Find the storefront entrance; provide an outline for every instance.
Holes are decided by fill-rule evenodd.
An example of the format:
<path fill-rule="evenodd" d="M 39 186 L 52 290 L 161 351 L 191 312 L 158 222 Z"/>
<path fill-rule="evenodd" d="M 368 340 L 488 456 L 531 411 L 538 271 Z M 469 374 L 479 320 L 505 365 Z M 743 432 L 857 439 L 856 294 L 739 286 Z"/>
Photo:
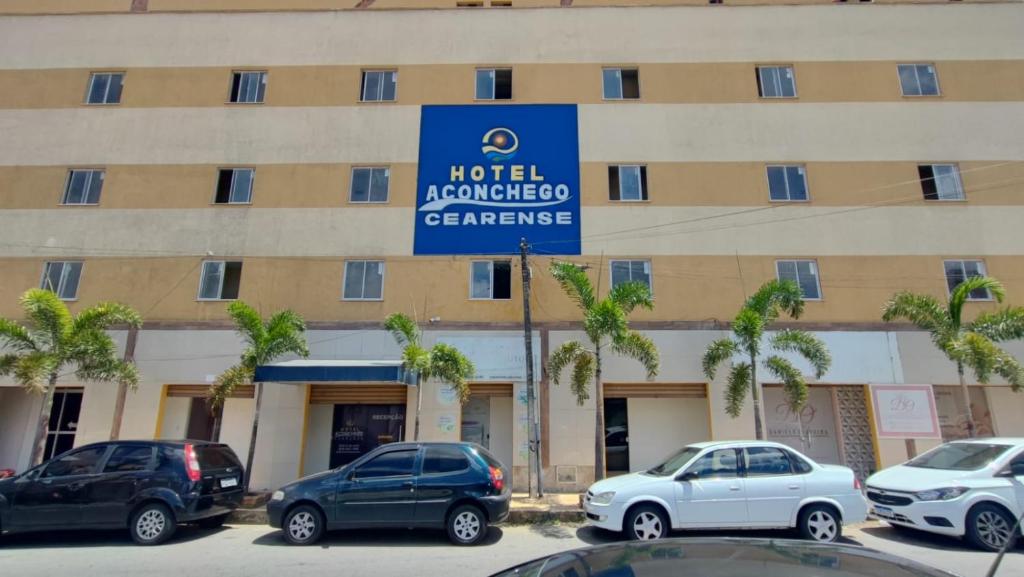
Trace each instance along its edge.
<path fill-rule="evenodd" d="M 512 467 L 513 451 L 513 406 L 512 385 L 503 383 L 472 383 L 470 399 L 462 406 L 460 437 L 462 441 L 476 443 L 486 448 L 508 467 Z"/>
<path fill-rule="evenodd" d="M 659 383 L 605 383 L 604 388 L 605 402 L 606 470 L 611 474 L 642 470 L 654 466 L 671 453 L 688 444 L 709 440 L 710 436 L 708 420 L 707 390 L 705 384 Z"/>
<path fill-rule="evenodd" d="M 372 404 L 351 405 L 337 404 L 333 408 L 333 419 L 329 467 L 335 468 L 349 463 L 381 445 L 403 440 L 405 425 L 405 404 L 376 405 Z"/>
<path fill-rule="evenodd" d="M 963 394 L 960 386 L 934 386 L 933 389 L 943 442 L 968 438 L 967 409 L 964 405 Z M 992 418 L 984 387 L 976 386 L 969 387 L 970 407 L 976 429 L 976 437 L 989 437 L 994 436 Z"/>

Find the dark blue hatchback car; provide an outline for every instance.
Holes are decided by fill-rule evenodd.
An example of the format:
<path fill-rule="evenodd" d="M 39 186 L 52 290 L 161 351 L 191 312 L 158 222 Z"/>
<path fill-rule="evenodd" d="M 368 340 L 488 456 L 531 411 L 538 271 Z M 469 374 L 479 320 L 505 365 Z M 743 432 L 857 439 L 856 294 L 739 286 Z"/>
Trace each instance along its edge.
<path fill-rule="evenodd" d="M 453 544 L 465 545 L 477 544 L 486 536 L 488 525 L 505 521 L 508 515 L 511 496 L 506 468 L 482 446 L 466 443 L 396 443 L 382 446 L 345 466 L 313 475 L 286 485 L 274 493 L 267 507 L 270 526 L 283 529 L 284 539 L 291 544 L 306 545 L 316 542 L 326 530 L 348 528 L 444 528 Z"/>

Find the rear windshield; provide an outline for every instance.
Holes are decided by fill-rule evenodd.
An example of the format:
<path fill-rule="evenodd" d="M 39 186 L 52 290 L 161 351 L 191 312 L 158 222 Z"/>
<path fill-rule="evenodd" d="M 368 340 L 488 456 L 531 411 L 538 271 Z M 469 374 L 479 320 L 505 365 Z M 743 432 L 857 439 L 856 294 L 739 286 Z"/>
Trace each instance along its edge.
<path fill-rule="evenodd" d="M 954 470 L 976 470 L 985 467 L 1008 450 L 1011 446 L 998 444 L 980 443 L 958 443 L 954 442 L 940 446 L 917 457 L 907 462 L 906 466 L 931 469 Z"/>
<path fill-rule="evenodd" d="M 492 454 L 485 448 L 481 446 L 475 446 L 471 449 L 484 459 L 488 466 L 501 469 L 505 469 L 505 466 Z"/>
<path fill-rule="evenodd" d="M 211 469 L 224 469 L 230 467 L 239 467 L 240 463 L 234 452 L 227 445 L 210 445 L 206 446 L 197 446 L 195 449 L 200 468 L 204 470 Z"/>

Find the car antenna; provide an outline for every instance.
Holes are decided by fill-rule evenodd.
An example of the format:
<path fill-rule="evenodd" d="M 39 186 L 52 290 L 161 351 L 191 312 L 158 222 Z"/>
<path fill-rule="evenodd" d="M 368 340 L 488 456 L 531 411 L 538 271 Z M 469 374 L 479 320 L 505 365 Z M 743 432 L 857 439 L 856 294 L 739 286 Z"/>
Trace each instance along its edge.
<path fill-rule="evenodd" d="M 1024 515 L 1023 515 L 1017 519 L 1017 520 L 1011 531 L 1006 543 L 1003 546 L 998 553 L 994 561 L 987 572 L 985 577 L 994 577 L 1006 552 L 1016 541 L 1015 536 L 1018 534 L 1022 521 L 1024 521 Z"/>

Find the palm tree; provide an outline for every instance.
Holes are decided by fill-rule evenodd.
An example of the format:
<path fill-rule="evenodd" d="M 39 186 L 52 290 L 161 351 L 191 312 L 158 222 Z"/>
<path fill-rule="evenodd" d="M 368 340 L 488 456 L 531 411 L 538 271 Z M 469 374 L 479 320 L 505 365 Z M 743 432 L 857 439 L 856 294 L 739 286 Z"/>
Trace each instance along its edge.
<path fill-rule="evenodd" d="M 742 354 L 745 360 L 732 362 L 726 390 L 726 411 L 733 419 L 740 415 L 748 390 L 752 396 L 756 439 L 764 439 L 760 385 L 757 379 L 758 360 L 762 361 L 762 367 L 782 383 L 785 397 L 790 409 L 798 415 L 808 397 L 808 388 L 803 375 L 789 360 L 777 354 L 770 354 L 761 360 L 762 342 L 766 329 L 783 311 L 795 320 L 802 314 L 804 303 L 800 287 L 791 280 L 773 280 L 765 284 L 746 301 L 732 323 L 732 337 L 715 341 L 708 346 L 702 362 L 705 375 L 713 381 L 719 364 Z M 824 343 L 812 334 L 801 330 L 788 329 L 777 332 L 768 339 L 768 344 L 776 352 L 794 352 L 807 360 L 814 370 L 815 378 L 820 379 L 831 367 L 831 357 Z"/>
<path fill-rule="evenodd" d="M 211 385 L 208 394 L 211 410 L 219 409 L 237 386 L 253 383 L 256 368 L 270 363 L 284 355 L 294 354 L 304 358 L 309 356 L 305 335 L 305 323 L 299 315 L 290 310 L 279 311 L 265 321 L 257 311 L 243 301 L 234 301 L 226 309 L 236 325 L 236 330 L 243 338 L 247 345 L 240 358 L 240 362 L 224 371 Z M 263 391 L 262 383 L 256 381 L 256 403 L 245 470 L 244 491 L 248 491 L 252 473 Z"/>
<path fill-rule="evenodd" d="M 467 382 L 475 373 L 475 367 L 469 359 L 455 347 L 444 343 L 435 344 L 429 351 L 422 346 L 422 332 L 414 319 L 402 313 L 392 313 L 385 318 L 384 328 L 389 331 L 399 346 L 403 348 L 402 359 L 404 368 L 414 373 L 416 379 L 417 397 L 414 425 L 414 440 L 419 440 L 420 424 L 420 414 L 422 402 L 422 384 L 433 378 L 453 386 L 462 404 L 468 400 L 471 391 Z"/>
<path fill-rule="evenodd" d="M 590 398 L 589 383 L 594 380 L 595 404 L 595 481 L 605 477 L 605 422 L 602 380 L 602 350 L 607 346 L 615 354 L 638 360 L 646 371 L 648 380 L 654 378 L 659 370 L 659 352 L 651 339 L 629 328 L 627 317 L 638 307 L 651 310 L 653 303 L 649 287 L 641 282 L 628 282 L 615 285 L 604 299 L 598 300 L 591 282 L 583 269 L 572 263 L 555 263 L 551 264 L 551 273 L 566 294 L 583 311 L 583 329 L 589 341 L 589 347 L 577 340 L 566 341 L 550 355 L 549 371 L 555 384 L 559 384 L 563 369 L 572 366 L 571 387 L 579 405 Z"/>
<path fill-rule="evenodd" d="M 971 368 L 980 383 L 987 383 L 992 373 L 1002 376 L 1016 392 L 1024 381 L 1024 371 L 1018 361 L 994 343 L 1024 338 L 1024 307 L 1009 307 L 999 310 L 982 312 L 970 323 L 963 323 L 963 306 L 973 291 L 987 290 L 998 303 L 1003 301 L 1005 292 L 1000 282 L 992 277 L 970 277 L 954 288 L 945 304 L 932 296 L 905 292 L 898 293 L 884 306 L 882 319 L 886 321 L 905 319 L 931 334 L 934 344 L 956 365 L 967 416 L 966 422 L 969 436 L 973 437 L 976 432 L 964 369 Z"/>
<path fill-rule="evenodd" d="M 100 303 L 72 316 L 64 302 L 53 292 L 41 289 L 31 289 L 21 297 L 20 303 L 29 322 L 26 326 L 12 320 L 0 318 L 0 344 L 5 352 L 0 355 L 0 375 L 12 374 L 16 381 L 32 392 L 44 395 L 33 446 L 32 463 L 39 464 L 43 460 L 54 393 L 58 380 L 64 370 L 71 370 L 79 381 L 113 381 L 133 389 L 137 386 L 139 377 L 135 366 L 118 358 L 116 345 L 106 330 L 115 325 L 142 326 L 141 316 L 129 307 L 116 303 Z"/>

